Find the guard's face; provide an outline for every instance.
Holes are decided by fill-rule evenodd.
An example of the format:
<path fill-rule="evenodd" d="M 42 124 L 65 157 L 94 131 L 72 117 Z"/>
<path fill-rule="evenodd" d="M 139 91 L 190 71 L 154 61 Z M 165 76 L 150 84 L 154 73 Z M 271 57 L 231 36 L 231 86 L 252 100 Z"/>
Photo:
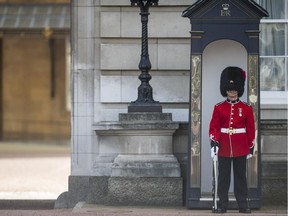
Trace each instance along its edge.
<path fill-rule="evenodd" d="M 238 91 L 234 90 L 228 90 L 230 91 L 226 91 L 227 95 L 229 98 L 233 98 L 238 97 Z"/>

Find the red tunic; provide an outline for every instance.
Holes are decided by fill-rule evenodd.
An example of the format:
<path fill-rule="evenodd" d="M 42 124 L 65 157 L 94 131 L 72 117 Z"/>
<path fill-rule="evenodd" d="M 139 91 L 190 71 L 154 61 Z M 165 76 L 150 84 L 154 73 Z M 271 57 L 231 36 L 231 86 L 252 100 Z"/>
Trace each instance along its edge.
<path fill-rule="evenodd" d="M 209 133 L 210 139 L 219 143 L 219 148 L 218 155 L 224 157 L 237 157 L 247 155 L 250 153 L 250 148 L 254 148 L 255 138 L 255 126 L 253 113 L 252 106 L 249 105 L 239 100 L 235 102 L 230 102 L 228 99 L 222 102 L 215 105 L 212 117 L 210 124 Z M 232 130 L 227 130 L 230 128 Z"/>

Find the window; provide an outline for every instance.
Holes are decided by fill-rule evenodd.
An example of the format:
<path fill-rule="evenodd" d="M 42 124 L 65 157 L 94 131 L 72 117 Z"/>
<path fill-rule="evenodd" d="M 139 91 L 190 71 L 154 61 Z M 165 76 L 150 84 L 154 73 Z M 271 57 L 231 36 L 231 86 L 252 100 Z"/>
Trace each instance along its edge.
<path fill-rule="evenodd" d="M 261 29 L 260 38 L 260 87 L 262 98 L 262 102 L 270 104 L 277 103 L 287 104 L 288 80 L 288 0 L 257 0 L 256 2 L 268 11 L 270 16 L 261 20 L 260 31 Z"/>

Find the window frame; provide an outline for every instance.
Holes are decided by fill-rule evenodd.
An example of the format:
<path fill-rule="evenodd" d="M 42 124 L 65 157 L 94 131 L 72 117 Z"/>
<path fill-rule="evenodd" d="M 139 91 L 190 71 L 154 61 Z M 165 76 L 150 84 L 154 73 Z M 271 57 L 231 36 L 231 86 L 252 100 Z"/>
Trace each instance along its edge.
<path fill-rule="evenodd" d="M 284 58 L 285 78 L 285 90 L 283 91 L 268 91 L 260 90 L 260 98 L 261 104 L 273 105 L 282 104 L 288 104 L 288 1 L 285 1 L 285 18 L 283 19 L 269 19 L 269 17 L 265 19 L 261 19 L 260 23 L 261 25 L 270 24 L 282 23 L 285 24 L 284 37 L 285 48 L 285 52 L 283 56 L 261 56 L 259 53 L 259 56 L 260 62 L 262 58 L 276 58 L 280 57 Z M 261 77 L 261 73 L 260 71 L 260 75 Z"/>

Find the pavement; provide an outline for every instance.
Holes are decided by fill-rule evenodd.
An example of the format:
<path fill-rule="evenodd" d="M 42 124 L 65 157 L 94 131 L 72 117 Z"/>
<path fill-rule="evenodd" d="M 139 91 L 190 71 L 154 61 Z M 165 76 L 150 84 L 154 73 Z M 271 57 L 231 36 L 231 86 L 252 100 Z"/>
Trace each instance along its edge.
<path fill-rule="evenodd" d="M 122 216 L 214 216 L 216 215 L 210 211 L 212 210 L 189 210 L 185 207 L 164 207 L 126 206 L 107 206 L 101 205 L 87 204 L 83 202 L 79 202 L 74 208 L 68 209 L 37 209 L 39 210 L 31 209 L 22 210 L 20 209 L 4 210 L 0 210 L 0 215 L 3 216 L 51 216 L 49 215 L 58 216 Z M 287 207 L 281 206 L 267 206 L 255 211 L 254 209 L 250 215 L 261 216 L 287 216 Z M 228 212 L 222 215 L 227 216 L 234 216 L 245 215 L 235 210 L 228 210 Z"/>
<path fill-rule="evenodd" d="M 141 206 L 111 206 L 88 204 L 84 202 L 79 202 L 74 208 L 66 209 L 53 209 L 54 203 L 58 196 L 63 192 L 68 190 L 68 178 L 70 171 L 70 161 L 69 146 L 51 146 L 35 144 L 19 143 L 0 143 L 0 216 L 83 216 L 147 216 L 199 216 L 204 216 L 215 215 L 209 210 L 189 210 L 185 207 L 163 207 Z M 253 210 L 251 215 L 264 216 L 272 216 L 276 215 L 283 216 L 287 216 L 287 206 L 264 206 L 259 210 Z M 229 210 L 223 215 L 242 215 L 236 210 Z"/>
<path fill-rule="evenodd" d="M 5 142 L 0 142 L 0 200 L 37 200 L 44 199 L 48 200 L 55 199 L 63 192 L 68 190 L 68 178 L 70 171 L 70 147 L 67 145 L 53 145 L 49 143 L 27 143 Z"/>

